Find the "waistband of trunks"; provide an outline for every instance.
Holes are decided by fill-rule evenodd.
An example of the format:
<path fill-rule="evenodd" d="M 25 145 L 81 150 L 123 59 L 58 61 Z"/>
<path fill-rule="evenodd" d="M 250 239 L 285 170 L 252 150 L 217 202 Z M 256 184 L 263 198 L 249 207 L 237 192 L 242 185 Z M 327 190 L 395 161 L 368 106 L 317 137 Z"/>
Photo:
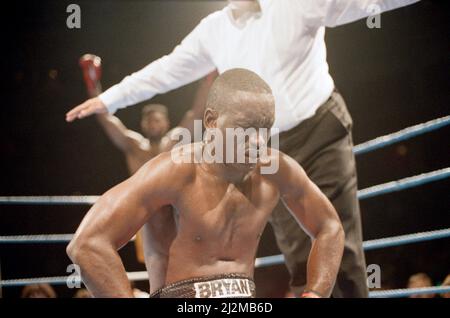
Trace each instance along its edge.
<path fill-rule="evenodd" d="M 198 277 L 175 282 L 167 285 L 150 294 L 150 298 L 255 298 L 255 284 L 252 278 L 242 274 L 232 273 Z"/>

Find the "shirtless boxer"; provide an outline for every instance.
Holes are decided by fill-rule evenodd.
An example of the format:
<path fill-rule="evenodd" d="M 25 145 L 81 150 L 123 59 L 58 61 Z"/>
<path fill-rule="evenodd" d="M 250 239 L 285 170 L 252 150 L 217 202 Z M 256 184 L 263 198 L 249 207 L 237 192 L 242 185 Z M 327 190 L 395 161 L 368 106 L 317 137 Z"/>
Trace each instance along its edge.
<path fill-rule="evenodd" d="M 153 297 L 255 297 L 253 278 L 255 256 L 261 234 L 274 207 L 281 198 L 302 227 L 311 237 L 312 243 L 307 270 L 307 287 L 304 297 L 328 297 L 334 284 L 342 256 L 344 243 L 344 232 L 336 212 L 330 202 L 308 178 L 296 161 L 274 149 L 268 149 L 268 157 L 253 164 L 247 156 L 244 163 L 206 163 L 207 160 L 180 162 L 176 157 L 189 155 L 196 158 L 204 156 L 204 149 L 210 141 L 177 147 L 174 151 L 161 154 L 147 163 L 133 176 L 105 193 L 90 210 L 82 222 L 67 249 L 68 254 L 74 263 L 80 265 L 83 281 L 95 297 L 133 297 L 125 270 L 117 251 L 130 240 L 139 228 L 166 206 L 171 206 L 179 212 L 179 225 L 177 234 L 170 248 L 164 287 L 153 293 Z M 209 94 L 204 119 L 205 129 L 225 132 L 225 128 L 270 128 L 274 120 L 274 98 L 268 85 L 255 73 L 240 68 L 224 72 L 214 83 Z M 253 134 L 245 142 L 246 150 L 263 149 L 267 142 L 258 134 Z M 276 162 L 279 169 L 272 174 L 261 174 L 262 167 Z"/>
<path fill-rule="evenodd" d="M 145 137 L 137 132 L 127 129 L 117 116 L 106 114 L 98 114 L 97 119 L 105 131 L 108 136 L 118 148 L 122 151 L 125 156 L 127 165 L 130 175 L 133 175 L 142 165 L 162 152 L 170 150 L 174 143 L 169 137 L 171 132 L 168 132 L 170 124 L 167 109 L 164 105 L 156 104 L 145 105 L 142 111 L 141 126 L 142 131 Z M 176 221 L 174 213 L 170 206 L 165 206 L 148 221 L 136 235 L 135 239 L 136 255 L 139 262 L 145 263 L 149 278 L 150 292 L 159 288 L 165 283 L 162 279 L 165 275 L 169 248 L 176 234 Z"/>
<path fill-rule="evenodd" d="M 167 107 L 160 104 L 150 104 L 143 107 L 140 124 L 143 135 L 127 128 L 117 116 L 106 114 L 96 114 L 97 120 L 113 144 L 124 154 L 130 175 L 134 174 L 142 165 L 162 152 L 170 150 L 175 143 L 169 136 L 180 127 L 185 127 L 193 131 L 193 120 L 202 116 L 204 110 L 207 95 L 213 80 L 217 76 L 217 72 L 212 72 L 200 83 L 192 106 L 181 121 L 179 126 L 170 131 L 170 122 Z M 139 262 L 145 263 L 149 276 L 150 291 L 154 291 L 165 283 L 161 278 L 165 276 L 165 270 L 167 266 L 168 249 L 176 234 L 176 224 L 171 207 L 163 207 L 159 213 L 143 226 L 142 231 L 137 232 L 135 240 L 137 258 Z M 101 93 L 101 58 L 91 54 L 86 54 L 81 57 L 79 62 L 83 72 L 83 76 L 89 96 L 94 97 Z"/>

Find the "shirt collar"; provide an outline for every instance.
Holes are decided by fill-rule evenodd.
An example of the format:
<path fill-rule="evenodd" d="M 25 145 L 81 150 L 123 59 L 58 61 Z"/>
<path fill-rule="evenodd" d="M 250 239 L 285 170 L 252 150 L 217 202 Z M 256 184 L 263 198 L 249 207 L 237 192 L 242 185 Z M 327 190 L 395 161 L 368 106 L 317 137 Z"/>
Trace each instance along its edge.
<path fill-rule="evenodd" d="M 261 14 L 262 14 L 266 11 L 269 6 L 271 2 L 271 0 L 256 0 L 259 2 L 261 9 Z"/>
<path fill-rule="evenodd" d="M 253 18 L 260 18 L 264 13 L 267 9 L 269 5 L 271 0 L 257 0 L 260 6 L 261 10 L 262 11 L 256 12 L 249 12 L 243 16 L 236 20 L 233 16 L 232 11 L 229 5 L 226 7 L 227 11 L 229 17 L 231 22 L 237 27 L 241 29 L 245 27 L 248 21 Z"/>

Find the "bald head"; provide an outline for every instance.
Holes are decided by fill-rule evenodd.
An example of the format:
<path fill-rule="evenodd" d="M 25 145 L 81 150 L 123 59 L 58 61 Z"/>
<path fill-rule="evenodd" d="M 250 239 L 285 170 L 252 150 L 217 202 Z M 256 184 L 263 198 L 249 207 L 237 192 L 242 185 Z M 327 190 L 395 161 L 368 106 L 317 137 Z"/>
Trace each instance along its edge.
<path fill-rule="evenodd" d="M 269 128 L 273 125 L 275 110 L 275 104 L 271 89 L 265 81 L 254 72 L 244 69 L 233 69 L 223 73 L 216 79 L 211 88 L 207 100 L 206 107 L 216 112 L 220 115 L 225 114 L 232 116 L 237 120 L 241 122 L 245 122 L 248 127 L 264 127 Z"/>
<path fill-rule="evenodd" d="M 408 288 L 420 288 L 429 287 L 433 286 L 433 283 L 431 277 L 424 273 L 418 273 L 411 276 L 408 281 Z M 418 294 L 410 296 L 412 298 L 432 298 L 436 295 L 432 294 Z"/>

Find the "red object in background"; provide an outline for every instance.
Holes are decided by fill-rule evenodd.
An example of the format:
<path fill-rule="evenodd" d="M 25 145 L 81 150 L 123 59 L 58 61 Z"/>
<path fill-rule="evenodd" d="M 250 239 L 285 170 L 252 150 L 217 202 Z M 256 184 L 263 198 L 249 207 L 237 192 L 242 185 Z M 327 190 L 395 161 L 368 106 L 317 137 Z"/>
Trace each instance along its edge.
<path fill-rule="evenodd" d="M 101 86 L 100 82 L 102 73 L 101 66 L 101 58 L 95 55 L 91 54 L 85 54 L 80 58 L 79 63 L 81 67 L 83 72 L 83 76 L 89 95 L 92 97 L 99 95 L 101 91 Z"/>

